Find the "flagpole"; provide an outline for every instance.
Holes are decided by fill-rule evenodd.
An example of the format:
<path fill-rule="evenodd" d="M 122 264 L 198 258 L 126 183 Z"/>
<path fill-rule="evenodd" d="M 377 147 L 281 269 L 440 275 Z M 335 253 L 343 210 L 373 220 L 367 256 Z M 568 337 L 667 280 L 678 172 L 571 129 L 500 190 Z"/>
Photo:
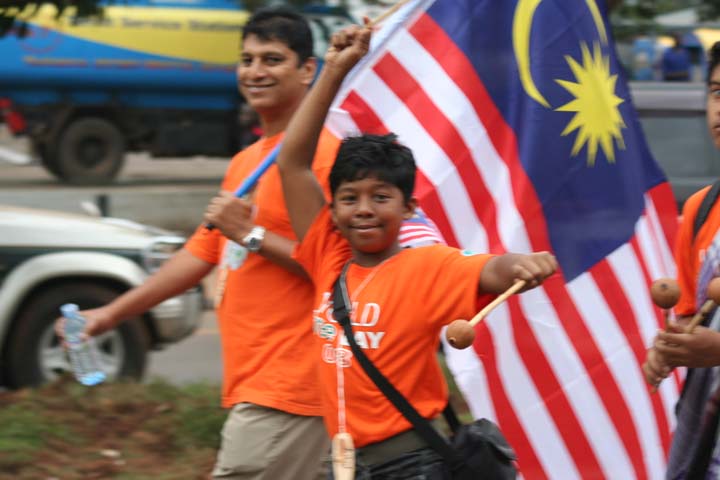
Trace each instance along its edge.
<path fill-rule="evenodd" d="M 398 10 L 404 5 L 411 0 L 400 0 L 394 4 L 385 11 L 380 14 L 379 16 L 374 19 L 369 21 L 366 25 L 369 28 L 376 26 L 386 19 Z"/>

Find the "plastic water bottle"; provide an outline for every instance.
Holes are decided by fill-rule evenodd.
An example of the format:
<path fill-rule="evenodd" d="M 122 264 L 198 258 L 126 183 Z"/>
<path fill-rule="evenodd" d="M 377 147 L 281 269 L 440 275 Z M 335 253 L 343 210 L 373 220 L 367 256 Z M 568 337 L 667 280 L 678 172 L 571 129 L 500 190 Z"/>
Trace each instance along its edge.
<path fill-rule="evenodd" d="M 64 331 L 68 354 L 74 375 L 79 382 L 87 386 L 97 385 L 105 380 L 106 376 L 101 370 L 91 344 L 92 339 L 83 339 L 81 335 L 84 330 L 86 321 L 85 318 L 80 315 L 78 306 L 74 304 L 65 304 L 60 307 L 61 314 L 65 319 Z"/>

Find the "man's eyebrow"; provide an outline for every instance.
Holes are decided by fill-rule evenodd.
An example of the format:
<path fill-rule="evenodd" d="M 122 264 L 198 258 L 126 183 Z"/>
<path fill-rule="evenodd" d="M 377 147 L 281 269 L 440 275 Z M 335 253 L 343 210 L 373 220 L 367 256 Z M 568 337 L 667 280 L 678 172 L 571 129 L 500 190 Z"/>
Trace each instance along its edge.
<path fill-rule="evenodd" d="M 709 82 L 709 86 L 711 87 L 715 87 L 720 86 L 720 80 L 710 80 Z"/>

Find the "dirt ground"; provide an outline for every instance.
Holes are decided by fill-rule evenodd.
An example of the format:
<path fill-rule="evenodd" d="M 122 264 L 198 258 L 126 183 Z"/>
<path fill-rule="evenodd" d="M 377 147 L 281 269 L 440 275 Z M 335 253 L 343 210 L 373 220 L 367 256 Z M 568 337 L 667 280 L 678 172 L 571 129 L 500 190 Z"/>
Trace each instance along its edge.
<path fill-rule="evenodd" d="M 89 389 L 67 380 L 40 389 L 0 393 L 0 479 L 44 480 L 103 479 L 205 479 L 214 462 L 220 428 L 225 414 L 217 405 L 219 392 L 213 387 L 193 387 L 188 391 L 161 384 L 146 386 L 135 384 L 113 384 Z"/>

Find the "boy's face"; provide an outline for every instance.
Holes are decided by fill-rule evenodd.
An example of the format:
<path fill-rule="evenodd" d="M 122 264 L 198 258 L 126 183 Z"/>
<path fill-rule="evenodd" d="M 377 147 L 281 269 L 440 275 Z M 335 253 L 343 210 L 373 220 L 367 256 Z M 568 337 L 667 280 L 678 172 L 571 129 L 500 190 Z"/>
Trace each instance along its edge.
<path fill-rule="evenodd" d="M 365 179 L 341 183 L 334 195 L 331 208 L 333 221 L 345 238 L 350 242 L 355 259 L 362 266 L 374 266 L 399 251 L 398 238 L 400 228 L 404 220 L 412 217 L 416 204 L 416 200 L 405 201 L 401 190 L 396 186 L 373 177 L 369 177 Z"/>
<path fill-rule="evenodd" d="M 720 149 L 720 64 L 712 70 L 708 87 L 706 118 L 710 134 L 716 148 Z"/>
<path fill-rule="evenodd" d="M 306 92 L 314 77 L 316 64 L 314 59 L 309 59 L 300 65 L 298 55 L 283 42 L 278 40 L 263 41 L 253 34 L 247 36 L 243 42 L 241 58 L 237 68 L 237 75 L 239 90 L 251 107 L 260 114 L 264 112 L 287 108 L 295 108 Z"/>

